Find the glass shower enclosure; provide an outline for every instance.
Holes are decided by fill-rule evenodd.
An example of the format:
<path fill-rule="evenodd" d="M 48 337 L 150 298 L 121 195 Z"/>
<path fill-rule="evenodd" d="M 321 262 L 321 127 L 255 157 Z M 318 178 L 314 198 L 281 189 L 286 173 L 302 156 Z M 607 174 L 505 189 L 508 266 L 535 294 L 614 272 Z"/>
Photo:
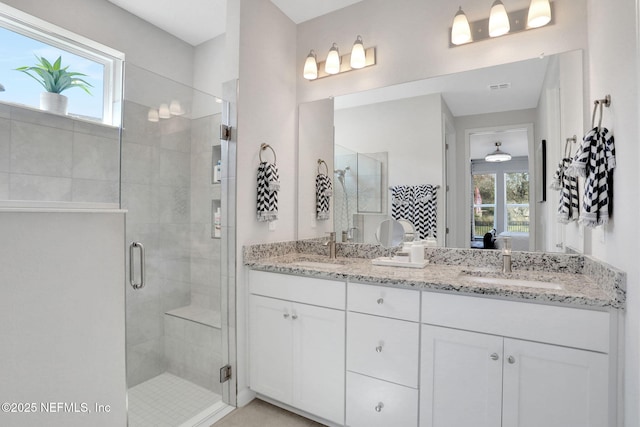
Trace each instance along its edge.
<path fill-rule="evenodd" d="M 196 425 L 224 409 L 231 396 L 229 382 L 221 383 L 221 369 L 229 363 L 228 332 L 228 289 L 235 251 L 231 248 L 233 229 L 227 226 L 234 209 L 228 202 L 235 162 L 227 140 L 220 140 L 220 125 L 229 121 L 230 103 L 130 64 L 126 64 L 123 112 L 121 182 L 121 207 L 126 210 L 126 240 L 130 245 L 127 252 L 126 321 L 126 340 L 129 426 L 162 426 Z"/>

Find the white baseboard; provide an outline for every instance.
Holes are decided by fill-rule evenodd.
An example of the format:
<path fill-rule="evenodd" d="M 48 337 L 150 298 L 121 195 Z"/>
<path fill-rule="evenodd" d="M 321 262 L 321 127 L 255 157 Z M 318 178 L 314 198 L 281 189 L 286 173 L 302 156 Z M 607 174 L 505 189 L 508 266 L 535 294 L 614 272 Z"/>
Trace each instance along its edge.
<path fill-rule="evenodd" d="M 237 396 L 237 403 L 236 401 L 238 407 L 243 407 L 250 403 L 250 402 L 256 398 L 256 393 L 251 390 L 252 389 L 246 388 L 245 389 L 238 391 Z"/>

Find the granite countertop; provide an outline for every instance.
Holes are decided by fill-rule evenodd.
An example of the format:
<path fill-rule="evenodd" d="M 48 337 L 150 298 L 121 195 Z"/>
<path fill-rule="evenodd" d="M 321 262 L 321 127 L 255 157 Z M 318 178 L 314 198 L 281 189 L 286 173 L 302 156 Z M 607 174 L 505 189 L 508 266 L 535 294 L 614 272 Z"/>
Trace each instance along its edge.
<path fill-rule="evenodd" d="M 574 306 L 584 308 L 624 308 L 624 273 L 594 267 L 581 256 L 565 256 L 568 258 L 543 257 L 530 252 L 532 258 L 538 257 L 547 263 L 541 263 L 539 270 L 531 269 L 531 259 L 520 259 L 521 270 L 516 261 L 512 273 L 501 273 L 498 262 L 462 263 L 455 257 L 470 259 L 479 251 L 470 251 L 471 257 L 455 250 L 427 250 L 427 257 L 432 261 L 423 269 L 372 265 L 371 259 L 348 256 L 340 256 L 332 260 L 321 254 L 292 251 L 264 253 L 257 257 L 250 247 L 245 253 L 245 265 L 256 270 L 379 285 L 391 286 L 419 290 L 430 290 L 471 295 L 482 295 L 508 299 Z M 543 282 L 530 287 L 500 283 L 502 279 Z M 442 263 L 442 257 L 455 262 Z M 557 283 L 561 289 L 554 289 Z"/>

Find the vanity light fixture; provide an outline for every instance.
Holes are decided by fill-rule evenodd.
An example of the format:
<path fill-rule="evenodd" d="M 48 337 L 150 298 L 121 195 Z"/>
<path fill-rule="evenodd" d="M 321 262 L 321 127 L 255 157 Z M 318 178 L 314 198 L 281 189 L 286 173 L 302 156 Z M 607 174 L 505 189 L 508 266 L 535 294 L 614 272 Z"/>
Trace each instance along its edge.
<path fill-rule="evenodd" d="M 315 80 L 318 76 L 318 70 L 317 57 L 315 51 L 312 49 L 307 57 L 305 61 L 303 73 L 304 78 L 308 80 Z"/>
<path fill-rule="evenodd" d="M 153 122 L 158 122 L 159 120 L 159 114 L 158 110 L 154 108 L 150 108 L 148 112 L 148 121 Z"/>
<path fill-rule="evenodd" d="M 341 56 L 337 44 L 333 42 L 325 61 L 318 63 L 316 54 L 314 50 L 310 51 L 305 60 L 303 71 L 303 77 L 310 81 L 354 70 L 368 67 L 376 64 L 376 52 L 375 47 L 365 48 L 362 37 L 358 35 L 353 45 L 351 52 Z"/>
<path fill-rule="evenodd" d="M 341 60 L 337 44 L 333 43 L 327 55 L 324 69 L 326 73 L 331 74 L 337 74 L 340 72 L 340 68 Z"/>
<path fill-rule="evenodd" d="M 545 25 L 551 21 L 551 8 L 549 0 L 531 0 L 530 6 L 528 12 L 527 23 L 530 28 L 537 28 Z"/>
<path fill-rule="evenodd" d="M 179 116 L 183 115 L 184 113 L 181 104 L 178 100 L 172 100 L 169 105 L 169 109 L 170 115 Z"/>
<path fill-rule="evenodd" d="M 512 156 L 510 154 L 500 150 L 501 142 L 495 142 L 496 150 L 490 153 L 485 156 L 485 161 L 490 162 L 503 162 L 511 160 Z"/>
<path fill-rule="evenodd" d="M 470 23 L 460 6 L 455 16 L 450 31 L 450 47 L 454 47 L 472 42 L 479 41 L 508 34 L 512 34 L 541 27 L 553 23 L 552 4 L 549 0 L 531 0 L 529 8 L 515 11 L 508 14 L 502 0 L 495 0 L 492 4 L 489 18 L 476 21 Z"/>
<path fill-rule="evenodd" d="M 351 53 L 350 61 L 350 65 L 352 69 L 358 69 L 363 68 L 366 64 L 366 55 L 365 50 L 362 39 L 360 35 L 358 35 L 353 45 Z"/>
<path fill-rule="evenodd" d="M 455 45 L 459 45 L 467 43 L 472 41 L 470 25 L 468 20 L 464 12 L 460 6 L 458 11 L 454 17 L 454 18 L 451 30 L 451 42 Z"/>
<path fill-rule="evenodd" d="M 489 33 L 490 37 L 497 37 L 506 34 L 510 31 L 510 27 L 509 18 L 505 7 L 501 0 L 495 0 L 491 8 L 490 16 L 489 21 Z"/>
<path fill-rule="evenodd" d="M 161 103 L 159 109 L 158 108 L 159 118 L 164 119 L 169 119 L 171 116 L 170 112 L 169 107 L 166 103 Z"/>

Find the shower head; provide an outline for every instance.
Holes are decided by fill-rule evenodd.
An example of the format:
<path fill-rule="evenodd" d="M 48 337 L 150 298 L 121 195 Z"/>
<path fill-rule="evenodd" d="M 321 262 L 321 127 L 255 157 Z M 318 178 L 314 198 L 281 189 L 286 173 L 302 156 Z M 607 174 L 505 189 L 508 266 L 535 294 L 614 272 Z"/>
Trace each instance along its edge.
<path fill-rule="evenodd" d="M 344 179 L 345 173 L 351 169 L 349 168 L 351 167 L 347 166 L 343 169 L 334 170 L 334 172 L 338 177 L 338 179 Z"/>

